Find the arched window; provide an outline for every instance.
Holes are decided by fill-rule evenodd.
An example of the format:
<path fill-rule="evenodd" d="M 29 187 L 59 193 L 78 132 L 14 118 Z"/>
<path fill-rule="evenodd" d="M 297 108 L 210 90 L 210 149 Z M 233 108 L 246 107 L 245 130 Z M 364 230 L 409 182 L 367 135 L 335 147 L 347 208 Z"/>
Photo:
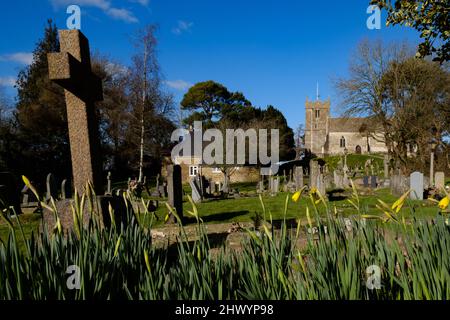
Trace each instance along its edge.
<path fill-rule="evenodd" d="M 344 136 L 342 136 L 340 140 L 340 148 L 345 148 L 346 146 L 346 140 Z"/>

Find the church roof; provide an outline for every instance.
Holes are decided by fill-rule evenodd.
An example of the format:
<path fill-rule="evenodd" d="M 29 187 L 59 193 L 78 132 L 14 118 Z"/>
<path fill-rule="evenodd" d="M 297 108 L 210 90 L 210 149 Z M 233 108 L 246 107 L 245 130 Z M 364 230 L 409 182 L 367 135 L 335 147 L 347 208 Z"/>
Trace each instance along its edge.
<path fill-rule="evenodd" d="M 360 130 L 363 125 L 367 125 L 369 128 L 374 129 L 374 120 L 369 118 L 329 118 L 329 132 L 360 132 Z"/>

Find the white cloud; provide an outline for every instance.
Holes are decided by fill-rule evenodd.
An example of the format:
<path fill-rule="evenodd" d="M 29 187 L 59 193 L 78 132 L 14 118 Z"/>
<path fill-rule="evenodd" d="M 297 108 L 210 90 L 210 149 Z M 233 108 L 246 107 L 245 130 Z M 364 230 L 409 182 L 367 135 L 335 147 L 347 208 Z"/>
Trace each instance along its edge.
<path fill-rule="evenodd" d="M 73 4 L 79 5 L 81 7 L 94 7 L 99 9 L 103 11 L 107 15 L 117 20 L 121 20 L 130 23 L 136 23 L 139 21 L 131 11 L 123 8 L 117 8 L 112 6 L 111 1 L 105 0 L 54 0 L 50 0 L 51 3 L 55 9 L 56 9 Z M 148 0 L 138 0 L 139 3 L 148 3 Z"/>
<path fill-rule="evenodd" d="M 16 83 L 16 78 L 14 77 L 0 77 L 0 86 L 11 87 L 13 87 Z"/>
<path fill-rule="evenodd" d="M 105 12 L 110 16 L 118 20 L 122 20 L 129 23 L 136 23 L 140 21 L 134 16 L 134 15 L 131 11 L 124 9 L 110 8 Z"/>
<path fill-rule="evenodd" d="M 165 81 L 165 83 L 167 86 L 180 91 L 184 91 L 188 89 L 192 86 L 192 84 L 183 80 L 175 80 L 171 81 Z"/>
<path fill-rule="evenodd" d="M 177 35 L 179 35 L 183 33 L 184 32 L 190 32 L 193 25 L 194 25 L 193 22 L 183 21 L 184 20 L 179 20 L 177 26 L 172 29 L 172 32 Z"/>
<path fill-rule="evenodd" d="M 0 55 L 0 61 L 8 61 L 15 62 L 27 65 L 32 63 L 33 59 L 33 55 L 32 53 L 24 52 L 18 52 L 16 53 Z"/>
<path fill-rule="evenodd" d="M 148 0 L 129 0 L 130 2 L 137 3 L 141 4 L 141 5 L 146 7 L 148 6 L 150 1 Z"/>

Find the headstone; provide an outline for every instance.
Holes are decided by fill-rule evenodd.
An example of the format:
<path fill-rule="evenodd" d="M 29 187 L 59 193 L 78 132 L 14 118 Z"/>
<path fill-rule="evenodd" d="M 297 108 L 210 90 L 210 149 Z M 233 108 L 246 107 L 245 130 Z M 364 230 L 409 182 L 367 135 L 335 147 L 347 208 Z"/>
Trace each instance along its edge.
<path fill-rule="evenodd" d="M 335 170 L 333 173 L 334 183 L 335 187 L 340 189 L 343 188 L 344 188 L 343 181 L 343 176 L 341 175 Z"/>
<path fill-rule="evenodd" d="M 178 165 L 167 165 L 167 182 L 168 200 L 168 204 L 172 206 L 176 211 L 181 220 L 183 217 L 183 210 L 182 205 L 183 199 L 182 180 L 181 167 Z M 175 222 L 174 218 L 171 218 L 171 222 Z"/>
<path fill-rule="evenodd" d="M 445 186 L 445 176 L 444 172 L 436 172 L 435 175 L 435 187 L 439 190 L 444 190 Z"/>
<path fill-rule="evenodd" d="M 198 185 L 197 180 L 194 178 L 189 181 L 190 186 L 192 191 L 191 195 L 192 201 L 193 199 L 194 203 L 198 203 L 202 201 L 202 198 L 200 188 Z"/>
<path fill-rule="evenodd" d="M 396 174 L 398 175 L 391 175 L 390 178 L 390 185 L 391 193 L 396 196 L 399 196 L 403 194 L 409 190 L 409 185 L 410 179 L 409 179 L 404 176 L 400 174 Z"/>
<path fill-rule="evenodd" d="M 111 172 L 109 171 L 107 175 L 107 188 L 106 193 L 107 195 L 111 195 L 112 193 L 112 185 L 111 176 Z"/>
<path fill-rule="evenodd" d="M 22 200 L 21 205 L 26 207 L 26 206 L 30 205 L 29 204 L 30 188 L 29 187 L 25 185 L 21 191 L 22 196 Z"/>
<path fill-rule="evenodd" d="M 325 196 L 326 194 L 326 188 L 324 176 L 323 174 L 319 174 L 317 177 L 316 182 L 316 187 L 322 196 Z"/>
<path fill-rule="evenodd" d="M 412 190 L 410 194 L 410 198 L 414 200 L 423 200 L 424 184 L 424 177 L 422 173 L 418 172 L 413 172 L 410 176 L 410 187 Z"/>
<path fill-rule="evenodd" d="M 316 161 L 311 160 L 309 169 L 310 177 L 309 182 L 310 180 L 310 188 L 317 187 L 315 188 L 319 187 L 317 185 L 318 177 L 320 173 L 320 170 L 318 162 Z"/>
<path fill-rule="evenodd" d="M 373 189 L 377 188 L 377 176 L 373 176 L 373 174 L 370 179 L 370 187 Z"/>
<path fill-rule="evenodd" d="M 8 172 L 0 172 L 0 208 L 8 208 L 12 206 L 14 209 L 15 214 L 20 214 L 22 213 L 20 205 L 20 191 L 21 191 L 16 179 L 12 173 Z"/>
<path fill-rule="evenodd" d="M 88 39 L 78 30 L 59 30 L 60 53 L 48 53 L 49 78 L 64 88 L 67 111 L 67 117 L 71 154 L 74 189 L 81 193 L 84 189 L 89 180 L 97 194 L 103 193 L 102 186 L 102 161 L 100 152 L 99 141 L 98 123 L 96 117 L 95 102 L 103 100 L 102 86 L 101 79 L 92 73 Z"/>
<path fill-rule="evenodd" d="M 52 174 L 50 172 L 47 176 L 46 181 L 46 201 L 50 201 L 51 197 L 52 198 L 56 201 L 58 196 L 57 192 L 56 183 L 54 178 Z"/>
<path fill-rule="evenodd" d="M 384 186 L 387 187 L 390 185 L 389 172 L 389 156 L 385 154 L 383 163 L 384 165 Z"/>
<path fill-rule="evenodd" d="M 296 166 L 294 170 L 295 190 L 300 190 L 303 186 L 303 168 L 300 166 Z"/>
<path fill-rule="evenodd" d="M 363 186 L 366 188 L 370 187 L 369 186 L 369 178 L 368 176 L 364 176 L 363 179 Z"/>

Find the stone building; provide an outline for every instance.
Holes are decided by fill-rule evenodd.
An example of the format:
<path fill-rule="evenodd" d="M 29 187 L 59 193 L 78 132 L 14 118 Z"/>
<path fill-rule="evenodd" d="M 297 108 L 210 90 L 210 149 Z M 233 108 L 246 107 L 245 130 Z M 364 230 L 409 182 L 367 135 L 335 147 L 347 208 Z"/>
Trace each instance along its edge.
<path fill-rule="evenodd" d="M 367 118 L 332 118 L 330 115 L 330 100 L 324 101 L 317 100 L 312 102 L 307 99 L 305 105 L 306 118 L 305 133 L 305 148 L 309 151 L 319 156 L 341 154 L 345 152 L 361 154 L 366 153 L 386 153 L 387 149 L 383 138 L 384 134 L 382 128 L 373 119 Z"/>

